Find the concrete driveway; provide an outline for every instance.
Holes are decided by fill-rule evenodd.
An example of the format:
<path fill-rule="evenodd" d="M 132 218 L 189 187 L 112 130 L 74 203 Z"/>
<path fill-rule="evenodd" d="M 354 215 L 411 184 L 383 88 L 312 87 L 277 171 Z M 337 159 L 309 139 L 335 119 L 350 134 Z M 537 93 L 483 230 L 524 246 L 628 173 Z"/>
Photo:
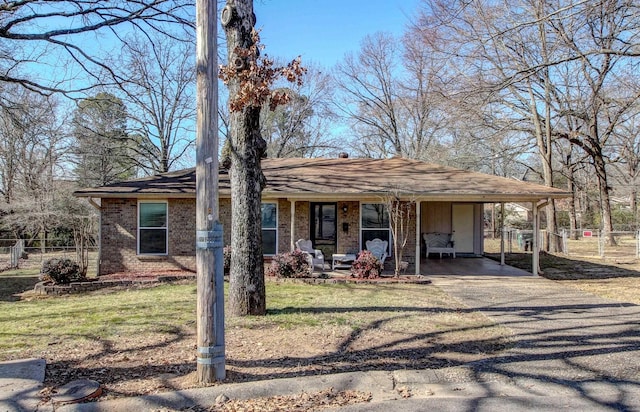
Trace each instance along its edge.
<path fill-rule="evenodd" d="M 502 354 L 468 365 L 472 380 L 479 382 L 499 381 L 513 385 L 532 395 L 560 395 L 585 402 L 603 410 L 640 410 L 638 399 L 640 392 L 640 306 L 604 299 L 558 282 L 536 277 L 471 277 L 442 276 L 431 278 L 433 282 L 465 306 L 481 312 L 514 332 L 515 347 Z"/>

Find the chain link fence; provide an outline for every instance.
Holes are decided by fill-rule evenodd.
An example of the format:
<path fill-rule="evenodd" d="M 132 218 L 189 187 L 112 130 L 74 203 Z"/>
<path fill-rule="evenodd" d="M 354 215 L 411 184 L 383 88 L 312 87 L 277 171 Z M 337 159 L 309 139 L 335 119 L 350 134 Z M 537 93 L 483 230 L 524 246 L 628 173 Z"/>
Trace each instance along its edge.
<path fill-rule="evenodd" d="M 505 253 L 531 252 L 533 248 L 533 230 L 523 230 L 511 228 L 506 228 L 504 232 L 504 249 Z M 499 231 L 496 233 L 490 230 L 484 230 L 484 253 L 500 253 L 501 248 L 500 244 L 501 240 Z M 538 239 L 540 248 L 543 247 L 546 236 L 546 230 L 541 230 Z"/>
<path fill-rule="evenodd" d="M 26 246 L 24 240 L 8 239 L 0 239 L 0 244 L 9 246 L 0 246 L 0 272 L 8 270 L 17 269 L 33 270 L 34 269 L 40 270 L 44 261 L 51 259 L 70 259 L 76 262 L 77 258 L 75 245 L 61 245 L 54 240 L 50 240 L 51 244 L 55 244 L 57 246 Z M 91 276 L 97 273 L 98 248 L 95 244 L 88 247 L 89 253 L 89 266 L 87 271 L 87 275 Z"/>
<path fill-rule="evenodd" d="M 547 250 L 549 242 L 553 242 L 560 247 L 558 252 L 569 258 L 582 259 L 592 259 L 597 258 L 624 261 L 634 261 L 640 257 L 640 232 L 632 231 L 625 231 L 605 232 L 598 229 L 589 229 L 573 230 L 563 229 L 559 234 L 549 233 L 545 230 L 541 230 L 538 239 L 540 250 Z M 506 228 L 504 234 L 504 249 L 506 253 L 532 252 L 533 230 L 522 230 L 510 228 Z M 486 229 L 484 236 L 484 253 L 500 253 L 500 235 Z"/>
<path fill-rule="evenodd" d="M 636 231 L 623 231 L 605 232 L 597 229 L 591 230 L 583 230 L 577 231 L 563 230 L 561 234 L 563 247 L 563 252 L 566 256 L 576 258 L 588 258 L 599 257 L 604 259 L 627 260 L 636 260 L 640 255 L 640 237 Z"/>

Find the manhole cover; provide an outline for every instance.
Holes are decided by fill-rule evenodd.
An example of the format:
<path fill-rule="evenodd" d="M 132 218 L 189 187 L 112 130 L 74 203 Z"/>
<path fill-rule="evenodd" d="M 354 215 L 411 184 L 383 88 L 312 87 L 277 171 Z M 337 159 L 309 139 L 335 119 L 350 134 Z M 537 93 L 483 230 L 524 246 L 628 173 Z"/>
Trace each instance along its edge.
<path fill-rule="evenodd" d="M 70 403 L 79 402 L 97 397 L 101 395 L 102 391 L 100 384 L 92 380 L 84 379 L 82 380 L 76 380 L 68 383 L 60 387 L 56 390 L 57 393 L 52 398 L 55 403 Z"/>

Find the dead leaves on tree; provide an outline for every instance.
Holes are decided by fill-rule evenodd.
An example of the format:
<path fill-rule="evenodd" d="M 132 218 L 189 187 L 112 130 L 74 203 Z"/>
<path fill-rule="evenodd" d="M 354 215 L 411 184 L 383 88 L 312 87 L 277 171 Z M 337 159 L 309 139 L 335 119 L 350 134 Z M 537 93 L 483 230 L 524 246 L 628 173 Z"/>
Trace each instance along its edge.
<path fill-rule="evenodd" d="M 307 70 L 301 64 L 301 57 L 299 56 L 284 66 L 275 66 L 274 60 L 267 56 L 261 57 L 259 51 L 265 48 L 260 42 L 259 33 L 253 29 L 252 36 L 253 44 L 247 48 L 236 47 L 228 65 L 221 65 L 218 77 L 227 85 L 234 80 L 238 82 L 238 89 L 236 95 L 230 100 L 229 105 L 231 111 L 238 112 L 248 107 L 262 107 L 267 101 L 272 112 L 277 106 L 289 103 L 290 95 L 283 89 L 271 90 L 272 86 L 280 77 L 299 86 L 303 84 L 303 77 Z"/>

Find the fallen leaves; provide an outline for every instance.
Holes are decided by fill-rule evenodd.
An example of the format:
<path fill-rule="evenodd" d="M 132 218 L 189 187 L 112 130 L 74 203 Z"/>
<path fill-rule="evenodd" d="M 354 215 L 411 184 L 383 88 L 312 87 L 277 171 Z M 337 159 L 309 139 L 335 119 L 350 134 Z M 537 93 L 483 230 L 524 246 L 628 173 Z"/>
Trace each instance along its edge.
<path fill-rule="evenodd" d="M 317 411 L 330 407 L 336 407 L 367 402 L 371 401 L 371 393 L 349 390 L 335 392 L 333 388 L 329 388 L 318 392 L 310 393 L 304 392 L 299 394 L 286 396 L 277 396 L 251 399 L 247 400 L 230 400 L 224 396 L 219 397 L 216 404 L 209 411 L 222 412 L 257 412 L 280 411 L 298 412 Z"/>

